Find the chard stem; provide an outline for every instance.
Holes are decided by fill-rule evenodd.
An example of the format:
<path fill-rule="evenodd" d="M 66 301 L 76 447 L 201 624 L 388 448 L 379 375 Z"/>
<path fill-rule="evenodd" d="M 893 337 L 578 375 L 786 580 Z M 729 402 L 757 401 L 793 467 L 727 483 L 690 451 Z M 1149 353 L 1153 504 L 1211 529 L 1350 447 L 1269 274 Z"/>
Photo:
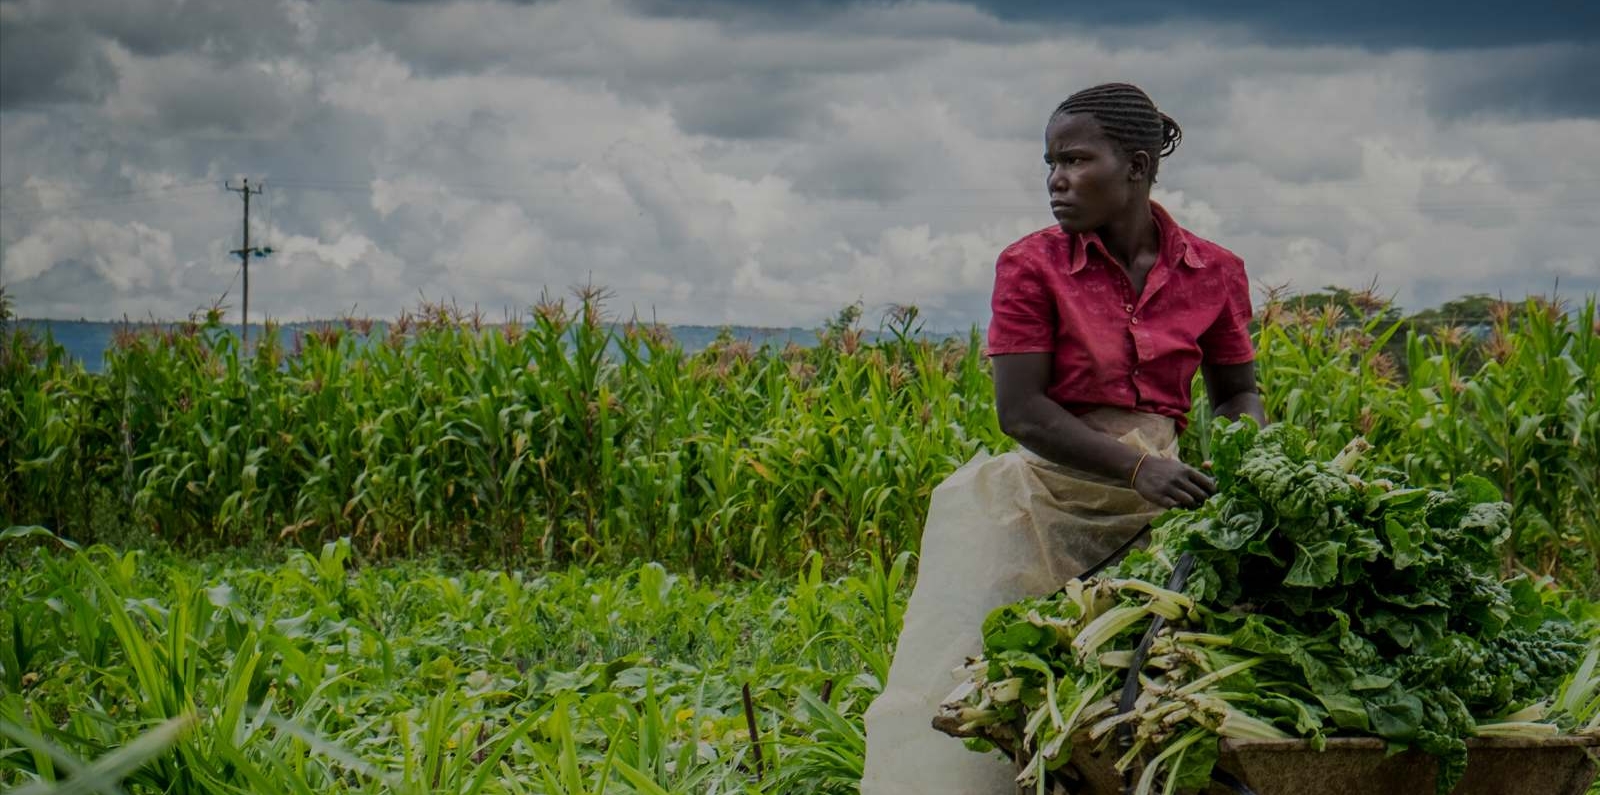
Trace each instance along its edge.
<path fill-rule="evenodd" d="M 1179 696 L 1188 696 L 1205 689 L 1216 683 L 1233 675 L 1257 666 L 1267 661 L 1266 657 L 1255 657 L 1221 668 L 1186 685 L 1175 693 Z"/>
<path fill-rule="evenodd" d="M 1222 647 L 1230 647 L 1234 644 L 1230 637 L 1216 634 L 1185 631 L 1174 632 L 1172 638 L 1175 643 Z"/>

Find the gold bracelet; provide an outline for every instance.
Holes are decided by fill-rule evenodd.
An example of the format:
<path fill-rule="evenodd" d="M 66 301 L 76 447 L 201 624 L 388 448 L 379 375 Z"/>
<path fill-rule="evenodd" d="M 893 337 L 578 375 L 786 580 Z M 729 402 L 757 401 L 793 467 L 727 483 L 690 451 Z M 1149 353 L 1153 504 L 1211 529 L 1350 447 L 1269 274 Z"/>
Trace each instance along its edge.
<path fill-rule="evenodd" d="M 1149 454 L 1148 452 L 1141 455 L 1130 476 L 1130 488 L 1133 488 L 1137 477 L 1138 471 Z"/>

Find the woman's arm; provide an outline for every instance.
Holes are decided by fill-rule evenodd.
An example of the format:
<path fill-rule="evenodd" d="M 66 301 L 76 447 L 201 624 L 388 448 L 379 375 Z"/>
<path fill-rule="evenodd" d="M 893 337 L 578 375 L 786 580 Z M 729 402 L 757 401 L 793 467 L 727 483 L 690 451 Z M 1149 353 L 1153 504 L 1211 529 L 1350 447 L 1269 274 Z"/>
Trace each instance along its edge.
<path fill-rule="evenodd" d="M 1260 426 L 1265 427 L 1268 423 L 1256 378 L 1254 361 L 1239 364 L 1227 365 L 1202 365 L 1202 374 L 1210 400 L 1212 414 L 1234 419 L 1244 416 L 1252 417 Z"/>
<path fill-rule="evenodd" d="M 1216 491 L 1212 479 L 1178 461 L 1146 455 L 1093 429 L 1050 398 L 1047 391 L 1052 366 L 1050 353 L 992 355 L 998 417 L 1002 431 L 1026 448 L 1053 462 L 1127 482 L 1138 471 L 1132 487 L 1148 500 L 1161 507 L 1195 506 Z"/>

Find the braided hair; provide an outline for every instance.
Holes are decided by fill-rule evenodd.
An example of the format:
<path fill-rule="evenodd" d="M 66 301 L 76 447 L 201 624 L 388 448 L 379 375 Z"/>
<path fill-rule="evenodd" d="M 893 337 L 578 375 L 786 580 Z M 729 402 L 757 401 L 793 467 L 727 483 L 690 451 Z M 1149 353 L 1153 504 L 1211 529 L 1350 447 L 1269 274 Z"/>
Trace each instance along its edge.
<path fill-rule="evenodd" d="M 1061 103 L 1051 115 L 1051 119 L 1069 113 L 1084 113 L 1094 118 L 1108 137 L 1126 153 L 1144 151 L 1150 156 L 1150 176 L 1153 183 L 1160 159 L 1170 155 L 1182 140 L 1182 130 L 1175 120 L 1158 110 L 1148 95 L 1136 86 L 1124 83 L 1106 83 L 1078 91 Z"/>

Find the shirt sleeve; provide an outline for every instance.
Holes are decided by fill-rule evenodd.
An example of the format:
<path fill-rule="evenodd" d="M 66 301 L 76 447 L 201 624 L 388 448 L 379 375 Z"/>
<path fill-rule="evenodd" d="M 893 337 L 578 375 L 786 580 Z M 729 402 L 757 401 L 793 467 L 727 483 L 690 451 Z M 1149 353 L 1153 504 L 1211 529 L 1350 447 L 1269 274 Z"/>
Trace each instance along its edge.
<path fill-rule="evenodd" d="M 1050 352 L 1054 350 L 1055 321 L 1055 307 L 1040 273 L 1027 256 L 1020 256 L 1017 251 L 1009 249 L 1001 254 L 997 262 L 995 282 L 991 300 L 992 317 L 987 334 L 987 355 Z"/>
<path fill-rule="evenodd" d="M 1216 365 L 1241 364 L 1255 360 L 1255 352 L 1248 325 L 1253 317 L 1248 278 L 1241 262 L 1234 261 L 1225 279 L 1225 305 L 1215 321 L 1198 339 L 1205 364 Z"/>

